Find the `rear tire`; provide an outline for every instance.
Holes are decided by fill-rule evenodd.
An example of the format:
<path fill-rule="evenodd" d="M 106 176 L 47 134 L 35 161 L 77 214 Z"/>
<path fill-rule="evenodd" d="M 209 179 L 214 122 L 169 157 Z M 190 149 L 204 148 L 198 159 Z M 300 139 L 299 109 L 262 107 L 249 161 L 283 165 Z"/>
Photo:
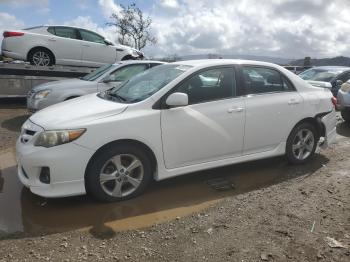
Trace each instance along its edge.
<path fill-rule="evenodd" d="M 88 167 L 85 178 L 86 191 L 98 200 L 105 202 L 111 202 L 125 200 L 138 196 L 144 191 L 152 179 L 152 169 L 151 162 L 146 153 L 137 146 L 124 144 L 118 144 L 107 147 L 94 157 Z"/>
<path fill-rule="evenodd" d="M 312 124 L 304 122 L 296 126 L 292 131 L 289 136 L 287 140 L 286 151 L 286 156 L 289 162 L 293 164 L 303 164 L 309 161 L 313 156 L 315 152 L 317 146 L 318 138 L 317 132 L 315 128 Z"/>
<path fill-rule="evenodd" d="M 342 110 L 341 113 L 341 115 L 345 122 L 350 123 L 350 110 Z"/>
<path fill-rule="evenodd" d="M 36 48 L 29 52 L 28 59 L 31 65 L 42 66 L 50 66 L 54 64 L 54 57 L 52 53 L 48 50 L 44 48 Z"/>

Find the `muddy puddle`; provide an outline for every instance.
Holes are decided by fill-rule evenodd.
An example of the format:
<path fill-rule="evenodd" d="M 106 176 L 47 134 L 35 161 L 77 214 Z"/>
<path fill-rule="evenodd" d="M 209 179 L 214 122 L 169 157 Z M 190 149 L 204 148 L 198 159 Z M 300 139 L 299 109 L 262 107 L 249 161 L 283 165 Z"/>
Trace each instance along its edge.
<path fill-rule="evenodd" d="M 115 203 L 99 203 L 86 196 L 55 199 L 45 199 L 34 195 L 20 184 L 16 174 L 16 168 L 15 157 L 12 151 L 0 153 L 0 236 L 6 237 L 16 233 L 25 236 L 36 236 L 74 230 L 86 230 L 93 234 L 108 234 L 112 235 L 119 231 L 143 228 L 197 212 L 206 208 L 226 197 L 265 187 L 294 177 L 311 173 L 322 166 L 326 159 L 316 159 L 308 165 L 301 167 L 290 166 L 281 158 L 277 158 L 249 163 L 230 166 L 192 174 L 156 183 L 143 195 L 131 200 Z"/>

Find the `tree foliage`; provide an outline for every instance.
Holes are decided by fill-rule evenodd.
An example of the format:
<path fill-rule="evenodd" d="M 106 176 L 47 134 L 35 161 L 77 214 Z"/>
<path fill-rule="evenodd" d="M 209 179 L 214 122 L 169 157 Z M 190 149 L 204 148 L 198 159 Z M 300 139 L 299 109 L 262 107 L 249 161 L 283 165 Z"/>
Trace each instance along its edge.
<path fill-rule="evenodd" d="M 137 7 L 134 2 L 126 7 L 120 4 L 121 12 L 112 14 L 111 19 L 113 20 L 107 24 L 116 26 L 118 35 L 118 40 L 120 44 L 130 45 L 139 50 L 142 50 L 148 43 L 155 44 L 156 42 L 156 38 L 152 36 L 150 31 L 152 20 L 149 16 L 145 17 L 142 11 Z"/>

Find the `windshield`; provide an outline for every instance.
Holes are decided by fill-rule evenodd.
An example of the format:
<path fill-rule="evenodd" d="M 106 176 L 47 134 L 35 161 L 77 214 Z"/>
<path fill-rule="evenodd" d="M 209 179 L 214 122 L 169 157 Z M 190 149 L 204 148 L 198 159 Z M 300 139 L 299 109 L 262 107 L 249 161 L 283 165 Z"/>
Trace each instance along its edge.
<path fill-rule="evenodd" d="M 120 87 L 113 88 L 106 92 L 99 95 L 105 98 L 116 98 L 119 102 L 132 103 L 141 101 L 149 97 L 161 89 L 166 85 L 179 76 L 192 67 L 193 66 L 174 64 L 168 64 L 164 65 L 161 65 L 145 71 L 142 73 L 137 75 L 126 82 Z"/>
<path fill-rule="evenodd" d="M 331 70 L 333 69 L 309 69 L 299 74 L 300 77 L 305 80 L 318 81 L 331 82 L 332 79 L 338 75 L 343 72 L 343 70 L 337 69 Z"/>
<path fill-rule="evenodd" d="M 89 81 L 93 81 L 100 77 L 102 75 L 113 66 L 112 64 L 108 64 L 108 65 L 103 66 L 88 74 L 81 78 L 82 80 Z"/>

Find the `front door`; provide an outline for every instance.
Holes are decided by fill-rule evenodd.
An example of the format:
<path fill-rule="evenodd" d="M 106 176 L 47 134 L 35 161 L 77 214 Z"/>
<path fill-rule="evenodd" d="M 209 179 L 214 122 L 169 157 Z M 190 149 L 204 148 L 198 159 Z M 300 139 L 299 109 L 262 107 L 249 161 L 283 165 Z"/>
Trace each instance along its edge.
<path fill-rule="evenodd" d="M 79 29 L 80 34 L 82 39 L 82 62 L 84 65 L 99 66 L 107 64 L 115 63 L 117 54 L 116 53 L 116 49 L 112 45 L 108 45 L 104 40 L 104 38 L 99 35 L 89 31 L 81 29 Z"/>
<path fill-rule="evenodd" d="M 189 106 L 167 109 L 163 109 L 161 113 L 161 125 L 163 149 L 166 168 L 170 169 L 238 156 L 242 155 L 245 115 L 245 103 L 243 98 L 236 96 L 236 79 L 233 67 L 224 67 L 202 71 L 193 75 L 173 90 L 175 92 L 179 92 L 186 93 L 189 98 Z"/>

